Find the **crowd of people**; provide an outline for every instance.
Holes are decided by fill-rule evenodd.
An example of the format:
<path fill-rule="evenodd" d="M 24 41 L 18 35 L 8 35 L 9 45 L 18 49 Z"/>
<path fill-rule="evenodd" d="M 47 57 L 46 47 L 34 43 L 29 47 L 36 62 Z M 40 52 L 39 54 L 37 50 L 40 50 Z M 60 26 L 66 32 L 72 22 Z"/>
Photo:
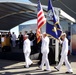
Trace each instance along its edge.
<path fill-rule="evenodd" d="M 25 57 L 25 61 L 26 63 L 24 67 L 29 68 L 31 64 L 32 66 L 33 62 L 30 58 L 30 54 L 32 51 L 32 49 L 36 49 L 33 51 L 37 51 L 37 50 L 41 51 L 42 55 L 42 58 L 41 63 L 38 69 L 43 70 L 43 66 L 45 65 L 46 67 L 45 71 L 51 71 L 49 62 L 48 58 L 49 50 L 49 45 L 50 41 L 49 38 L 45 32 L 41 35 L 41 41 L 39 45 L 38 46 L 37 42 L 36 33 L 33 33 L 31 30 L 30 33 L 27 33 L 27 31 L 25 31 L 24 36 L 20 31 L 19 37 L 18 35 L 19 41 L 19 48 L 22 49 L 23 49 L 24 57 Z M 69 64 L 67 55 L 68 53 L 68 39 L 66 37 L 66 33 L 62 33 L 61 38 L 60 36 L 59 41 L 62 45 L 61 58 L 59 64 L 53 68 L 55 68 L 58 72 L 60 70 L 61 66 L 63 63 L 64 61 L 67 68 L 67 72 L 66 73 L 72 74 L 73 72 L 73 71 L 70 64 Z M 16 45 L 16 36 L 14 32 L 12 34 L 8 33 L 7 36 L 10 37 L 10 42 L 11 42 L 13 47 L 17 46 Z M 4 34 L 2 34 L 2 37 L 4 37 Z M 39 46 L 39 49 L 38 47 Z"/>
<path fill-rule="evenodd" d="M 17 43 L 19 45 L 19 49 L 23 49 L 23 42 L 24 42 L 24 37 L 26 34 L 29 35 L 29 39 L 31 41 L 31 49 L 34 45 L 36 45 L 35 39 L 36 40 L 36 33 L 33 33 L 33 31 L 32 30 L 28 33 L 26 30 L 24 33 L 20 32 L 17 38 L 17 37 L 15 32 L 10 33 L 10 32 L 1 32 L 1 35 L 0 35 L 0 43 L 4 41 L 2 41 L 3 37 L 9 37 L 10 40 L 10 44 L 12 47 L 16 47 Z M 35 43 L 35 44 L 34 44 Z"/>

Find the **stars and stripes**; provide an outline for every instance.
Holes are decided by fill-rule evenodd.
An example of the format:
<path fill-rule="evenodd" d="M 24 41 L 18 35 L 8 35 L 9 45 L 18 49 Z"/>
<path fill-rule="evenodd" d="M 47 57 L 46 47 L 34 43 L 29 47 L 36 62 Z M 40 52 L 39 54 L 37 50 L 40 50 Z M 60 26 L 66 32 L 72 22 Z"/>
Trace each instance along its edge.
<path fill-rule="evenodd" d="M 41 28 L 46 22 L 46 21 L 43 10 L 41 5 L 40 0 L 38 0 L 38 7 L 37 20 L 37 43 L 39 43 L 40 39 Z"/>

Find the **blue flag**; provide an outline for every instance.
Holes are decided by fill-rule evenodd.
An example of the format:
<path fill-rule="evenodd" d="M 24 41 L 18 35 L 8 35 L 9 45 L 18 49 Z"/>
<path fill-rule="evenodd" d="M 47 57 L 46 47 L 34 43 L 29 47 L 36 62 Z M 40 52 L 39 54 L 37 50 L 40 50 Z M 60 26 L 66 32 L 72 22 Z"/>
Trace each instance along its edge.
<path fill-rule="evenodd" d="M 49 0 L 48 3 L 48 9 L 47 18 L 46 29 L 46 33 L 52 36 L 57 39 L 61 36 L 62 31 L 61 27 L 58 22 L 58 20 L 52 5 L 51 0 Z"/>

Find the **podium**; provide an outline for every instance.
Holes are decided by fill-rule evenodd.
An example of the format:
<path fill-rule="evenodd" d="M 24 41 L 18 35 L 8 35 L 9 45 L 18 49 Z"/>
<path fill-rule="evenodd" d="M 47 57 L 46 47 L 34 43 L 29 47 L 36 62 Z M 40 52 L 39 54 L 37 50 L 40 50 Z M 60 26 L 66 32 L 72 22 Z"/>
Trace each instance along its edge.
<path fill-rule="evenodd" d="M 2 52 L 7 52 L 11 50 L 10 43 L 10 38 L 7 36 L 2 36 L 1 39 L 1 44 Z"/>

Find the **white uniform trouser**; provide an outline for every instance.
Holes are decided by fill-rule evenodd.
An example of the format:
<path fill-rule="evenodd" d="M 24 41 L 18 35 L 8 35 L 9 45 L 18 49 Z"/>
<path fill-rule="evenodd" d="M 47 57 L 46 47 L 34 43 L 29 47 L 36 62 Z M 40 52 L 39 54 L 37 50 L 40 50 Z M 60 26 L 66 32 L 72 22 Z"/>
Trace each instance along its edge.
<path fill-rule="evenodd" d="M 14 40 L 12 40 L 12 46 L 15 47 L 16 45 L 16 41 Z"/>
<path fill-rule="evenodd" d="M 42 61 L 40 66 L 41 70 L 45 63 L 46 67 L 46 70 L 50 70 L 50 67 L 48 57 L 48 53 L 44 52 L 43 54 L 42 52 Z"/>
<path fill-rule="evenodd" d="M 28 66 L 31 65 L 33 63 L 30 58 L 30 52 L 26 52 L 28 53 L 24 53 L 26 65 L 26 67 L 30 67 Z"/>
<path fill-rule="evenodd" d="M 63 62 L 65 62 L 65 64 L 68 70 L 68 72 L 73 72 L 70 64 L 69 64 L 67 55 L 63 56 L 62 55 L 59 63 L 57 67 L 56 65 L 56 67 L 59 71 L 61 66 L 62 66 Z"/>

